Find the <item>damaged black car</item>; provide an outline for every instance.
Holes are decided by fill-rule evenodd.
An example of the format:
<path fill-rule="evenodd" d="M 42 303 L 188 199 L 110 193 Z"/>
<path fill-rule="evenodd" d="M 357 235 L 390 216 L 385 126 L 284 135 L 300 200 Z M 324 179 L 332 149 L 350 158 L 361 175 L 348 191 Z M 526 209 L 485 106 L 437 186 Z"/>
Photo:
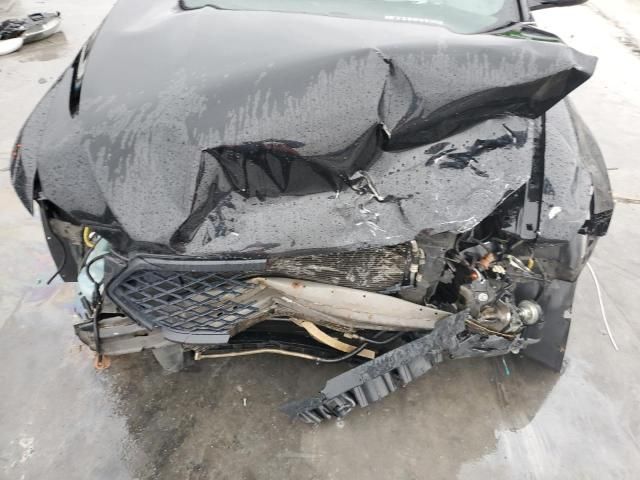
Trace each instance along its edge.
<path fill-rule="evenodd" d="M 590 78 L 597 62 L 532 23 L 531 10 L 582 1 L 460 0 L 266 0 L 121 0 L 30 115 L 16 143 L 10 170 L 15 190 L 30 213 L 36 201 L 52 256 L 63 281 L 78 283 L 80 322 L 74 327 L 80 339 L 96 351 L 98 367 L 110 357 L 150 349 L 165 368 L 178 371 L 186 362 L 254 354 L 282 354 L 321 363 L 347 362 L 351 368 L 328 382 L 317 396 L 282 406 L 286 414 L 313 424 L 379 400 L 444 360 L 520 353 L 559 371 L 568 340 L 576 281 L 612 216 L 613 202 L 605 164 L 594 140 L 566 96 Z"/>

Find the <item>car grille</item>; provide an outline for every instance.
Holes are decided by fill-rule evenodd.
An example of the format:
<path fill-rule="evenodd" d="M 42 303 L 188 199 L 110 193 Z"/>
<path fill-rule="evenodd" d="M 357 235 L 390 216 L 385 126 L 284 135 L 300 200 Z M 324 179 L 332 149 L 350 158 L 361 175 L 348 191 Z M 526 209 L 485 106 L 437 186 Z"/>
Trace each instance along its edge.
<path fill-rule="evenodd" d="M 238 301 L 239 297 L 255 289 L 255 286 L 244 282 L 241 278 L 247 276 L 247 272 L 236 273 L 203 271 L 176 271 L 157 269 L 134 269 L 125 273 L 123 278 L 118 277 L 116 285 L 110 288 L 110 296 L 127 314 L 149 328 L 165 327 L 176 334 L 193 335 L 203 334 L 228 336 L 235 326 L 244 322 L 250 322 L 262 314 L 253 302 L 245 303 Z"/>

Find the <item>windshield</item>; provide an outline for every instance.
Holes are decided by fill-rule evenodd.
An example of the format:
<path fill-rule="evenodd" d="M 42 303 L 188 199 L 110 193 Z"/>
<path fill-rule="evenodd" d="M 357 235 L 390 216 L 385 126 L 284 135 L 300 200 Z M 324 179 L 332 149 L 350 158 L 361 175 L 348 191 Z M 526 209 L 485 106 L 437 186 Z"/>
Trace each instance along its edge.
<path fill-rule="evenodd" d="M 517 0 L 181 0 L 181 6 L 186 9 L 192 9 L 208 6 L 220 9 L 289 12 L 343 17 L 366 18 L 397 22 L 406 22 L 441 25 L 459 33 L 471 33 L 490 30 L 519 21 L 519 11 Z"/>

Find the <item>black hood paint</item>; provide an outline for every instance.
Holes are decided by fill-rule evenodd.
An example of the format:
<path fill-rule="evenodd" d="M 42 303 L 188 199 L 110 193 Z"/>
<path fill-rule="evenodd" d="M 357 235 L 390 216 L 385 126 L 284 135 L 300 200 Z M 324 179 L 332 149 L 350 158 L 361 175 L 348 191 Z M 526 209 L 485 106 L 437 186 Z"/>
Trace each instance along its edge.
<path fill-rule="evenodd" d="M 394 244 L 414 238 L 418 232 L 464 231 L 476 225 L 529 179 L 543 114 L 591 76 L 596 60 L 575 51 L 550 34 L 524 26 L 492 34 L 461 35 L 436 26 L 282 13 L 227 11 L 210 8 L 182 11 L 174 0 L 121 0 L 76 60 L 42 100 L 23 128 L 12 170 L 13 185 L 28 209 L 38 194 L 82 224 L 91 225 L 117 244 L 199 255 Z"/>

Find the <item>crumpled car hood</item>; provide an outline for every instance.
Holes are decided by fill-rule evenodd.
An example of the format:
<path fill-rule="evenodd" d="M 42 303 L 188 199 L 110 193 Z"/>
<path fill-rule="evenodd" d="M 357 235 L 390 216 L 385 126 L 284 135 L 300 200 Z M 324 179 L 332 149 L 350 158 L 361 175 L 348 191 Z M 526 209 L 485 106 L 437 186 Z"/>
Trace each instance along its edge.
<path fill-rule="evenodd" d="M 525 26 L 492 34 L 461 35 L 436 26 L 267 12 L 224 11 L 207 8 L 182 12 L 175 1 L 122 1 L 118 3 L 99 31 L 34 111 L 21 133 L 21 148 L 12 165 L 13 185 L 29 209 L 36 185 L 41 195 L 83 224 L 93 226 L 117 245 L 129 244 L 193 255 L 393 244 L 414 238 L 418 232 L 464 231 L 476 225 L 509 195 L 528 181 L 541 125 L 537 118 L 591 76 L 596 60 L 570 48 L 551 35 Z"/>

